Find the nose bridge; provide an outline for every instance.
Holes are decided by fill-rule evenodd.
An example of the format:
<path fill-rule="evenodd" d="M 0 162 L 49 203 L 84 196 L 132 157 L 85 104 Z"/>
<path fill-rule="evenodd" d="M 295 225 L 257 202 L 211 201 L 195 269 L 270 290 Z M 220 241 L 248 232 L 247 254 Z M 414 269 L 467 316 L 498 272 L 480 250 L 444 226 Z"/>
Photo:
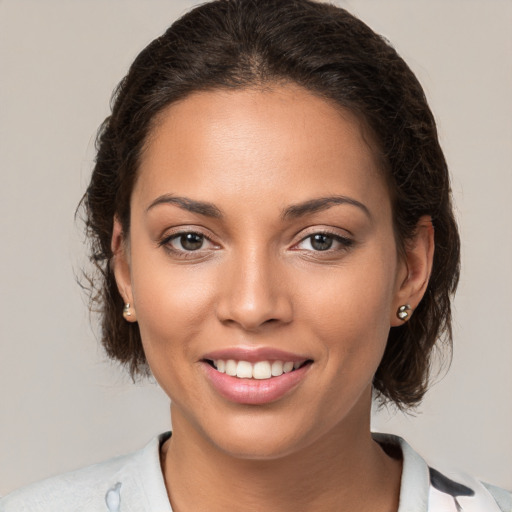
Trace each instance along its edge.
<path fill-rule="evenodd" d="M 247 330 L 255 330 L 270 323 L 288 323 L 291 319 L 292 307 L 286 284 L 280 269 L 279 257 L 266 247 L 251 245 L 242 250 L 234 251 L 222 277 L 222 291 L 218 306 L 218 313 L 220 321 L 235 323 Z"/>

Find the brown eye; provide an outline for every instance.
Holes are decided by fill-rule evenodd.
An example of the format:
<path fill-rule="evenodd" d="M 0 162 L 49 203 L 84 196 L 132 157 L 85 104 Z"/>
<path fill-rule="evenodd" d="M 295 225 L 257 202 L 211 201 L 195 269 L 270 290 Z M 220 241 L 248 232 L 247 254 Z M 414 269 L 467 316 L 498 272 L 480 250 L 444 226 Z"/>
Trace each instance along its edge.
<path fill-rule="evenodd" d="M 318 233 L 310 237 L 310 241 L 311 247 L 315 250 L 319 251 L 323 251 L 327 250 L 331 248 L 333 244 L 333 237 L 326 234 Z"/>
<path fill-rule="evenodd" d="M 302 239 L 300 243 L 296 247 L 297 249 L 304 250 L 311 252 L 325 252 L 329 251 L 329 253 L 348 250 L 354 243 L 354 241 L 343 236 L 327 232 L 318 232 L 309 235 Z"/>
<path fill-rule="evenodd" d="M 203 236 L 199 235 L 195 233 L 188 233 L 180 236 L 180 241 L 182 246 L 185 250 L 192 251 L 200 249 L 203 245 L 204 240 Z"/>
<path fill-rule="evenodd" d="M 212 251 L 219 250 L 221 247 L 213 242 L 208 236 L 200 232 L 183 230 L 172 234 L 163 238 L 157 245 L 164 248 L 170 254 L 176 258 L 191 258 L 197 260 L 197 258 L 203 259 L 212 255 Z"/>
<path fill-rule="evenodd" d="M 188 232 L 190 233 L 185 233 L 174 236 L 169 242 L 174 249 L 188 251 L 196 251 L 202 248 L 204 243 L 204 236 L 198 233 Z"/>

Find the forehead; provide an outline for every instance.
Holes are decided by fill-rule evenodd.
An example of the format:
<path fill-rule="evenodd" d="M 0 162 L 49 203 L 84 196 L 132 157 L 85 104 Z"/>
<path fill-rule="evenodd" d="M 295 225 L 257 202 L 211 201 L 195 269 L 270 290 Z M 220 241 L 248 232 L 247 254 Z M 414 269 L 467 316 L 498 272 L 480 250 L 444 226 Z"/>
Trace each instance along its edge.
<path fill-rule="evenodd" d="M 235 191 L 239 200 L 259 202 L 262 197 L 269 197 L 281 206 L 286 203 L 306 200 L 313 196 L 329 195 L 333 192 L 349 194 L 370 200 L 372 195 L 381 201 L 388 198 L 385 182 L 375 154 L 355 115 L 297 86 L 285 85 L 264 89 L 218 90 L 194 93 L 185 99 L 170 106 L 159 115 L 151 130 L 142 155 L 136 189 L 137 195 L 147 201 L 162 193 L 192 194 L 194 198 L 211 201 L 212 194 L 220 198 Z"/>

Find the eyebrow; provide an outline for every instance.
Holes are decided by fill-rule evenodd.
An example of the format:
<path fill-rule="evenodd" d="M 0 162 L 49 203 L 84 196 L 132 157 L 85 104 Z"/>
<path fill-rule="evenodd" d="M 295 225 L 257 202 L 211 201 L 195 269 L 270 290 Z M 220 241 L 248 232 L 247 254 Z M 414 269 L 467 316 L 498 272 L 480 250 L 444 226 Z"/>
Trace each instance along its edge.
<path fill-rule="evenodd" d="M 165 194 L 157 198 L 150 204 L 146 210 L 147 212 L 156 206 L 163 204 L 173 204 L 187 211 L 209 217 L 219 219 L 223 217 L 222 212 L 212 203 L 201 201 L 199 201 L 184 197 L 174 196 L 170 194 Z"/>
<path fill-rule="evenodd" d="M 337 195 L 334 196 L 322 197 L 295 204 L 285 208 L 282 212 L 282 219 L 295 219 L 306 215 L 323 211 L 337 205 L 349 205 L 354 206 L 363 211 L 370 220 L 373 219 L 369 210 L 363 203 L 349 197 Z M 216 206 L 213 203 L 195 200 L 186 197 L 176 196 L 169 194 L 165 194 L 155 199 L 147 208 L 146 212 L 159 205 L 164 204 L 170 204 L 175 205 L 187 211 L 209 217 L 219 219 L 223 219 L 223 212 Z"/>
<path fill-rule="evenodd" d="M 284 210 L 282 215 L 284 219 L 293 219 L 301 217 L 305 215 L 320 212 L 328 209 L 334 206 L 347 204 L 358 208 L 363 211 L 370 220 L 372 220 L 372 216 L 368 208 L 362 203 L 350 197 L 335 195 L 336 196 L 331 196 L 312 199 L 305 202 L 289 206 Z"/>

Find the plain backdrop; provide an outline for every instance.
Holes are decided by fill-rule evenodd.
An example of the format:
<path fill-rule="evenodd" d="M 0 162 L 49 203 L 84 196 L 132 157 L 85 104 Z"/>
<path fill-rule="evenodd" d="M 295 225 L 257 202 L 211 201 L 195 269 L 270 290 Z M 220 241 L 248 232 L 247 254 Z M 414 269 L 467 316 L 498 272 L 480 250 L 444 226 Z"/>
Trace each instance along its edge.
<path fill-rule="evenodd" d="M 110 93 L 138 52 L 195 2 L 134 0 L 58 1 L 0 0 L 0 495 L 32 481 L 139 448 L 157 433 L 170 428 L 168 400 L 154 383 L 134 385 L 120 369 L 108 363 L 97 342 L 76 277 L 85 259 L 81 225 L 74 220 L 74 210 L 87 184 L 94 155 L 93 142 L 98 125 L 108 113 Z M 512 488 L 512 138 L 512 1 L 506 0 L 349 0 L 341 3 L 390 40 L 422 81 L 438 123 L 442 142 L 453 176 L 453 186 L 463 241 L 463 273 L 456 302 L 454 359 L 449 372 L 432 389 L 416 417 L 384 411 L 373 418 L 375 429 L 401 434 L 431 462 L 440 467 L 455 467 L 502 486 Z"/>

